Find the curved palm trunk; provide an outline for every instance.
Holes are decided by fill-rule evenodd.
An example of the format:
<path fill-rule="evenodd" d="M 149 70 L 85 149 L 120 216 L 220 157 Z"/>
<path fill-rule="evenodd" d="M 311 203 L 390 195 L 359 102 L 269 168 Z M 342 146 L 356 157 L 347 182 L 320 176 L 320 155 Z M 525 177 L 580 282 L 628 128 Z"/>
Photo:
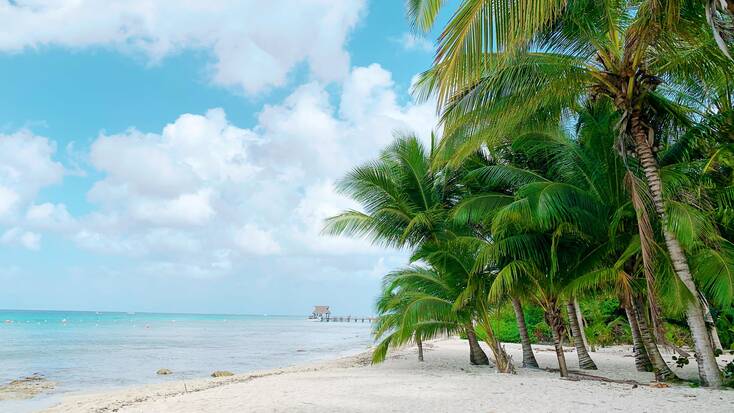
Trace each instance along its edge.
<path fill-rule="evenodd" d="M 481 324 L 485 331 L 486 335 L 485 341 L 492 352 L 498 371 L 502 373 L 515 373 L 514 367 L 512 364 L 511 359 L 506 352 L 504 348 L 495 336 L 490 322 L 489 315 L 485 308 L 482 308 L 481 313 Z"/>
<path fill-rule="evenodd" d="M 653 372 L 657 381 L 671 381 L 679 379 L 670 369 L 662 357 L 650 331 L 648 325 L 644 310 L 644 306 L 641 302 L 640 297 L 630 300 L 633 307 L 634 313 L 640 333 L 640 337 L 651 362 Z"/>
<path fill-rule="evenodd" d="M 637 371 L 646 372 L 652 371 L 652 365 L 642 340 L 637 320 L 629 305 L 623 305 L 630 326 L 633 343 L 633 350 L 635 358 L 635 363 Z"/>
<path fill-rule="evenodd" d="M 423 362 L 424 360 L 423 343 L 420 335 L 421 334 L 416 332 L 415 335 L 415 339 L 418 350 L 418 358 L 419 362 Z"/>
<path fill-rule="evenodd" d="M 533 352 L 530 339 L 528 333 L 525 319 L 520 300 L 513 297 L 512 300 L 513 310 L 514 310 L 517 322 L 523 354 L 522 367 L 531 368 L 539 368 L 539 366 Z"/>
<path fill-rule="evenodd" d="M 562 345 L 561 338 L 564 333 L 564 326 L 560 311 L 556 305 L 552 305 L 549 310 L 546 310 L 546 320 L 552 332 L 555 350 L 558 362 L 560 374 L 561 377 L 568 377 L 568 370 Z"/>
<path fill-rule="evenodd" d="M 476 337 L 473 324 L 470 323 L 466 325 L 465 330 L 468 339 L 470 350 L 470 363 L 473 365 L 490 365 L 489 360 L 486 354 L 481 347 Z"/>
<path fill-rule="evenodd" d="M 597 366 L 591 358 L 584 343 L 576 311 L 576 307 L 573 300 L 569 300 L 567 303 L 567 309 L 570 327 L 575 348 L 576 348 L 580 369 L 596 370 Z"/>
<path fill-rule="evenodd" d="M 631 115 L 631 129 L 635 144 L 635 149 L 640 163 L 644 171 L 655 208 L 661 220 L 665 242 L 676 274 L 693 296 L 694 300 L 688 303 L 686 313 L 688 324 L 693 338 L 698 369 L 702 385 L 713 387 L 722 387 L 722 377 L 715 358 L 710 336 L 704 317 L 704 313 L 699 299 L 700 295 L 692 277 L 685 254 L 675 235 L 667 229 L 667 217 L 664 206 L 659 168 L 648 140 L 647 128 L 642 121 L 642 116 L 639 110 L 634 110 Z"/>
<path fill-rule="evenodd" d="M 579 304 L 577 298 L 574 298 L 574 303 L 576 311 L 576 315 L 580 328 L 581 336 L 583 340 L 584 345 L 589 351 L 593 352 L 595 351 L 594 347 L 590 345 L 585 332 L 585 321 Z"/>

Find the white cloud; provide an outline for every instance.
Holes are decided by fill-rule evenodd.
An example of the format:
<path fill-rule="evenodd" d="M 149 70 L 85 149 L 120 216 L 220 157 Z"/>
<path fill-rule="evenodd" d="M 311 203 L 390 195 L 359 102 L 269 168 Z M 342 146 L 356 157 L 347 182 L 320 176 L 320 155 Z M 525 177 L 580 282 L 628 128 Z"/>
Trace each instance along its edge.
<path fill-rule="evenodd" d="M 261 255 L 269 255 L 279 253 L 281 250 L 280 246 L 275 240 L 272 233 L 269 231 L 263 230 L 252 224 L 247 224 L 236 232 L 234 239 L 235 243 L 243 252 Z"/>
<path fill-rule="evenodd" d="M 137 224 L 167 226 L 201 226 L 213 218 L 216 213 L 213 203 L 224 185 L 242 184 L 256 172 L 257 168 L 247 161 L 247 145 L 255 138 L 252 132 L 230 125 L 221 109 L 212 109 L 205 115 L 182 115 L 176 122 L 165 127 L 161 134 L 144 134 L 136 130 L 130 130 L 122 134 L 100 137 L 93 143 L 90 156 L 92 165 L 107 174 L 106 178 L 96 183 L 88 195 L 90 200 L 99 204 L 108 212 L 113 212 Z"/>
<path fill-rule="evenodd" d="M 434 46 L 429 40 L 424 37 L 417 35 L 413 33 L 405 32 L 400 37 L 395 39 L 405 50 L 414 51 L 433 52 Z"/>
<path fill-rule="evenodd" d="M 349 33 L 356 24 L 364 8 L 364 0 L 303 0 L 298 2 L 287 0 L 215 0 L 205 1 L 157 0 L 18 0 L 0 3 L 0 50 L 12 52 L 49 45 L 77 48 L 102 46 L 145 55 L 153 63 L 180 51 L 189 49 L 209 51 L 213 55 L 211 79 L 214 83 L 238 88 L 250 94 L 259 92 L 269 87 L 284 85 L 290 72 L 301 62 L 306 62 L 316 79 L 325 82 L 344 79 L 349 70 L 349 55 L 344 48 Z"/>
<path fill-rule="evenodd" d="M 325 83 L 311 82 L 296 89 L 279 104 L 266 105 L 257 117 L 257 123 L 251 130 L 232 125 L 222 109 L 211 109 L 205 115 L 183 114 L 159 131 L 147 133 L 132 129 L 116 134 L 102 134 L 92 143 L 89 157 L 92 167 L 104 174 L 86 195 L 96 209 L 85 216 L 69 217 L 65 206 L 50 204 L 32 205 L 26 214 L 26 224 L 30 229 L 61 230 L 83 248 L 102 253 L 135 257 L 143 273 L 171 273 L 199 277 L 248 271 L 251 263 L 277 255 L 278 268 L 285 272 L 304 271 L 298 260 L 329 268 L 329 274 L 337 274 L 345 268 L 368 277 L 377 258 L 403 254 L 371 246 L 367 241 L 321 236 L 324 218 L 359 205 L 335 192 L 333 183 L 356 165 L 374 158 L 382 148 L 393 140 L 393 130 L 414 131 L 424 139 L 428 138 L 435 116 L 432 103 L 416 104 L 399 102 L 391 74 L 377 64 L 353 69 L 344 81 L 341 93 L 335 99 L 327 92 Z M 353 256 L 372 257 L 355 260 Z"/>
<path fill-rule="evenodd" d="M 331 237 L 320 234 L 326 219 L 348 209 L 358 209 L 359 205 L 352 200 L 336 193 L 333 180 L 314 183 L 306 188 L 302 197 L 292 213 L 295 219 L 293 224 L 294 230 L 293 237 L 305 248 L 315 253 L 333 255 L 339 255 L 359 253 L 366 254 L 372 254 L 382 252 L 379 248 L 373 247 L 363 240 L 344 237 Z"/>
<path fill-rule="evenodd" d="M 0 236 L 0 243 L 8 245 L 18 245 L 31 250 L 38 250 L 40 247 L 41 235 L 36 233 L 24 230 L 18 227 L 12 227 L 4 232 L 2 236 Z"/>
<path fill-rule="evenodd" d="M 32 204 L 26 212 L 25 219 L 27 224 L 32 227 L 43 230 L 65 230 L 69 229 L 75 225 L 75 221 L 68 211 L 64 204 L 43 203 L 41 204 Z"/>
<path fill-rule="evenodd" d="M 377 278 L 381 278 L 387 274 L 392 270 L 386 266 L 384 257 L 380 257 L 373 267 L 370 271 L 370 276 Z"/>
<path fill-rule="evenodd" d="M 33 200 L 41 188 L 60 182 L 63 178 L 64 170 L 62 165 L 52 160 L 56 148 L 47 138 L 35 135 L 28 131 L 22 130 L 12 134 L 0 134 L 0 221 L 10 221 L 16 213 L 22 210 L 27 204 Z"/>
<path fill-rule="evenodd" d="M 155 225 L 166 226 L 176 226 L 180 225 L 187 226 L 197 226 L 205 224 L 215 213 L 210 203 L 211 191 L 206 189 L 202 189 L 194 193 L 188 193 L 182 194 L 173 199 L 157 200 L 142 199 L 131 205 L 130 215 L 138 220 Z"/>
<path fill-rule="evenodd" d="M 4 186 L 0 186 L 0 217 L 9 214 L 13 210 L 19 199 L 19 195 L 14 191 Z"/>

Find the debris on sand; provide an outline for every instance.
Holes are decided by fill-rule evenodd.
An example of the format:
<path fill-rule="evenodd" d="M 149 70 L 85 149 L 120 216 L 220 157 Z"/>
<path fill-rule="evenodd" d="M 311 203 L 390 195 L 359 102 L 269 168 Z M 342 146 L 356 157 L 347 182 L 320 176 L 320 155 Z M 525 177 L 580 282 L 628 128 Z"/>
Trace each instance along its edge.
<path fill-rule="evenodd" d="M 56 383 L 49 380 L 40 373 L 35 373 L 29 376 L 14 380 L 4 385 L 0 385 L 0 400 L 14 400 L 29 399 L 41 393 L 46 393 L 51 391 L 56 387 Z"/>

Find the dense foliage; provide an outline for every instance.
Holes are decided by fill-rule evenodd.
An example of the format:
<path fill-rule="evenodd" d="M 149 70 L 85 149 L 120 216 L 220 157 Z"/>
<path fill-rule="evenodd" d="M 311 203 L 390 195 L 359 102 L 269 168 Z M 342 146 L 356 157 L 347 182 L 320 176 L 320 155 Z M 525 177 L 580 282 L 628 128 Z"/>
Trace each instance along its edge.
<path fill-rule="evenodd" d="M 444 334 L 459 334 L 468 337 L 471 363 L 487 364 L 476 335 L 487 342 L 499 371 L 515 371 L 500 342 L 522 342 L 524 367 L 537 367 L 531 344 L 553 342 L 561 376 L 568 375 L 562 343 L 574 344 L 581 368 L 597 369 L 588 350 L 617 343 L 633 342 L 637 370 L 654 372 L 657 380 L 677 380 L 676 374 L 663 360 L 658 347 L 674 348 L 687 361 L 684 345 L 693 349 L 702 385 L 720 387 L 732 374 L 722 374 L 714 357 L 734 342 L 734 84 L 729 53 L 734 36 L 733 7 L 720 7 L 727 2 L 688 0 L 544 0 L 462 0 L 438 38 L 435 63 L 414 85 L 417 98 L 437 98 L 443 135 L 424 146 L 416 137 L 401 136 L 374 161 L 358 167 L 340 182 L 338 189 L 361 204 L 363 210 L 347 211 L 328 220 L 325 233 L 363 237 L 381 245 L 408 249 L 414 253 L 408 265 L 387 275 L 377 308 L 380 315 L 375 334 L 379 342 L 374 360 L 383 360 L 388 349 Z M 438 0 L 409 0 L 408 14 L 416 30 L 430 30 L 445 2 Z"/>

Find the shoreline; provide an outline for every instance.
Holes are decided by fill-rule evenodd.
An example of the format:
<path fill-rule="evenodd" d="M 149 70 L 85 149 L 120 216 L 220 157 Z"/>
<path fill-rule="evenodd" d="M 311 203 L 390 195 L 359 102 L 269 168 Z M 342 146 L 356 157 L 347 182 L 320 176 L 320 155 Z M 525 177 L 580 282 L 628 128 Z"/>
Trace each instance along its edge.
<path fill-rule="evenodd" d="M 225 377 L 175 381 L 95 393 L 80 393 L 64 395 L 61 402 L 41 412 L 49 413 L 92 412 L 167 412 L 171 413 L 237 411 L 407 411 L 418 410 L 426 412 L 456 410 L 471 412 L 537 410 L 587 411 L 591 409 L 638 411 L 659 411 L 704 409 L 708 412 L 731 411 L 734 407 L 734 391 L 693 388 L 686 384 L 660 388 L 651 387 L 652 373 L 637 373 L 628 346 L 607 347 L 591 354 L 600 368 L 591 374 L 614 380 L 635 382 L 620 383 L 581 379 L 563 380 L 555 373 L 544 370 L 520 368 L 521 354 L 518 344 L 505 344 L 517 367 L 518 375 L 501 374 L 486 366 L 470 366 L 465 341 L 453 337 L 425 342 L 426 362 L 417 362 L 415 347 L 408 347 L 392 353 L 383 364 L 371 365 L 369 352 L 322 361 Z M 555 355 L 550 346 L 536 345 L 534 349 L 541 367 L 552 368 Z M 695 362 L 682 369 L 674 368 L 684 378 L 696 377 Z M 575 351 L 565 352 L 570 370 L 578 369 Z"/>
<path fill-rule="evenodd" d="M 38 413 L 69 412 L 101 412 L 116 411 L 142 403 L 184 395 L 193 394 L 226 386 L 245 383 L 262 378 L 286 374 L 312 372 L 332 368 L 346 368 L 369 364 L 372 351 L 362 351 L 355 355 L 341 356 L 331 359 L 308 362 L 282 367 L 235 374 L 227 377 L 205 377 L 176 380 L 158 383 L 139 385 L 96 391 L 82 391 L 72 392 L 60 395 L 61 400 L 47 408 L 42 409 Z"/>

